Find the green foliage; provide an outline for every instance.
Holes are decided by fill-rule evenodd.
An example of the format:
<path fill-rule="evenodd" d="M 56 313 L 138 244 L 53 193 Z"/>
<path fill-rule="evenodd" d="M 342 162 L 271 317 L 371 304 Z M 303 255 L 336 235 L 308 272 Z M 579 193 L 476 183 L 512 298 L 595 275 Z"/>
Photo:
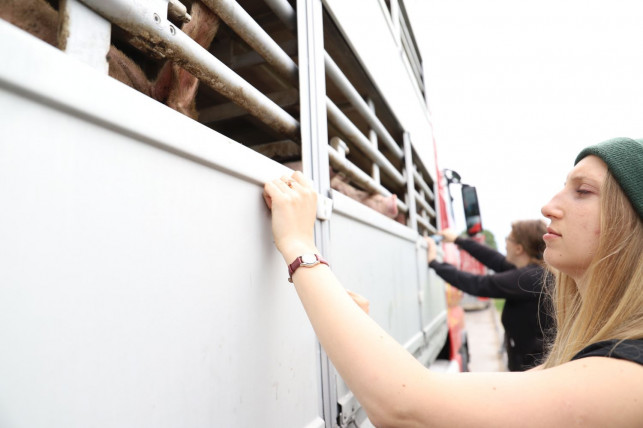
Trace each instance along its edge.
<path fill-rule="evenodd" d="M 485 236 L 485 243 L 490 247 L 497 250 L 497 246 L 495 238 L 493 234 L 488 230 L 483 230 L 483 232 L 482 232 Z"/>

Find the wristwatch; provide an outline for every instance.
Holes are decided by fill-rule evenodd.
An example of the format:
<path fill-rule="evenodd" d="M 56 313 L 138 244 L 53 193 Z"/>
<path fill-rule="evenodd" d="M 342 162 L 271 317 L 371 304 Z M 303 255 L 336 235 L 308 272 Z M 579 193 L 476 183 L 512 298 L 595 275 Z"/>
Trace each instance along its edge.
<path fill-rule="evenodd" d="M 321 263 L 330 266 L 328 262 L 319 255 L 317 254 L 307 253 L 298 257 L 288 266 L 289 276 L 288 281 L 292 283 L 292 276 L 296 270 L 300 267 L 312 267 L 317 265 Z"/>

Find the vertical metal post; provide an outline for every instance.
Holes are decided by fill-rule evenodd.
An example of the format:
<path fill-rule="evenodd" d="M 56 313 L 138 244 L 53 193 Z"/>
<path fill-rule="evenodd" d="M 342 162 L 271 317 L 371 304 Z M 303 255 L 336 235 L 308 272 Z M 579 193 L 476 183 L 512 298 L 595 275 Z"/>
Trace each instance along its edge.
<path fill-rule="evenodd" d="M 425 208 L 420 203 L 420 211 L 419 216 L 423 218 L 425 221 L 427 218 L 427 213 Z M 419 198 L 425 200 L 425 191 L 420 184 L 420 180 L 418 180 L 419 194 Z M 416 174 L 420 174 L 418 170 L 417 165 L 413 165 L 413 171 L 414 181 L 416 177 Z M 425 237 L 428 233 L 428 231 L 424 230 L 423 234 Z"/>
<path fill-rule="evenodd" d="M 368 133 L 369 139 L 372 143 L 375 150 L 378 150 L 378 137 L 376 131 L 372 128 L 370 128 Z M 372 177 L 376 183 L 380 184 L 380 171 L 379 166 L 375 163 L 373 163 L 372 168 Z M 372 113 L 375 114 L 375 108 L 374 103 L 370 98 L 366 101 Z"/>
<path fill-rule="evenodd" d="M 400 7 L 398 1 L 400 0 L 390 0 L 390 8 L 391 18 L 394 30 L 394 36 L 397 44 L 400 49 L 403 49 L 401 40 L 400 17 Z"/>
<path fill-rule="evenodd" d="M 78 59 L 96 69 L 106 74 L 108 73 L 108 63 L 106 59 L 111 44 L 111 23 L 86 6 L 78 0 L 61 0 L 59 7 L 61 20 L 61 29 L 59 33 L 59 48 L 69 55 Z"/>
<path fill-rule="evenodd" d="M 408 214 L 409 216 L 407 225 L 416 231 L 418 230 L 417 225 L 417 215 L 416 202 L 414 194 L 415 192 L 413 168 L 412 149 L 410 136 L 408 132 L 405 132 L 403 141 L 404 147 L 405 172 L 406 178 L 407 188 L 406 203 L 408 207 Z"/>
<path fill-rule="evenodd" d="M 419 215 L 425 220 L 427 220 L 427 213 L 426 209 L 422 206 L 420 211 L 421 211 Z M 425 199 L 425 194 L 424 190 L 420 189 L 419 194 L 419 198 L 421 199 Z M 428 232 L 428 231 L 425 230 L 422 234 L 422 235 L 426 236 Z"/>
<path fill-rule="evenodd" d="M 436 175 L 433 181 L 433 189 L 435 201 L 436 219 L 436 229 L 439 231 L 445 228 L 444 219 L 442 218 L 442 214 L 440 198 L 440 187 L 445 180 L 443 173 L 436 168 Z M 452 202 L 445 199 L 451 196 L 442 194 L 442 196 L 445 200 L 444 199 L 444 204 Z M 444 184 L 446 187 L 447 185 L 445 182 Z M 445 205 L 445 209 L 447 208 Z"/>
<path fill-rule="evenodd" d="M 427 263 L 427 254 L 422 243 L 423 238 L 419 235 L 419 231 L 417 219 L 417 205 L 415 195 L 415 175 L 416 167 L 413 162 L 413 152 L 411 140 L 409 132 L 405 132 L 403 136 L 404 162 L 404 167 L 407 187 L 406 198 L 408 209 L 408 218 L 407 225 L 418 233 L 416 244 L 416 270 L 417 286 L 418 322 L 423 335 L 424 344 L 426 345 L 428 339 L 424 327 L 427 322 L 424 312 L 425 299 L 424 286 L 422 279 L 426 277 Z"/>
<path fill-rule="evenodd" d="M 302 163 L 304 174 L 313 181 L 316 191 L 323 197 L 328 196 L 330 191 L 327 120 L 326 109 L 326 91 L 325 87 L 322 0 L 297 0 L 297 14 L 300 102 L 300 118 L 302 149 Z M 321 398 L 320 408 L 327 428 L 333 428 L 337 419 L 337 395 L 335 378 L 336 372 L 324 350 L 320 347 Z M 330 254 L 330 233 L 329 220 L 317 220 L 315 226 L 315 242 L 317 247 L 325 257 L 332 261 L 332 254 Z"/>

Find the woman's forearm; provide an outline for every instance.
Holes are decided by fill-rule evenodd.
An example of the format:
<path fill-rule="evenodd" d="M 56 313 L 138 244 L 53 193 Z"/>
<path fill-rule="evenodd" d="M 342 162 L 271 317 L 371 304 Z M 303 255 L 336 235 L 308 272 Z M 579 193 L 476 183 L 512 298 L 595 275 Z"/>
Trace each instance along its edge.
<path fill-rule="evenodd" d="M 319 264 L 311 267 L 300 266 L 292 275 L 294 285 L 320 342 L 336 368 L 367 413 L 372 422 L 379 427 L 388 426 L 403 427 L 408 420 L 417 422 L 417 413 L 412 411 L 429 404 L 424 396 L 434 388 L 427 381 L 428 377 L 433 377 L 420 363 L 359 308 L 339 282 L 327 265 Z M 297 171 L 290 178 L 285 176 L 267 183 L 264 187 L 264 200 L 272 212 L 272 226 L 275 243 L 288 265 L 304 253 L 316 252 L 313 229 L 316 211 L 316 195 L 310 183 Z M 419 407 L 418 400 L 423 404 Z"/>
<path fill-rule="evenodd" d="M 317 266 L 311 269 L 298 269 L 293 278 L 296 289 L 319 340 L 341 376 L 364 408 L 372 422 L 383 426 L 398 423 L 399 419 L 408 416 L 409 394 L 415 394 L 430 374 L 420 363 L 355 304 L 329 268 L 325 266 Z"/>

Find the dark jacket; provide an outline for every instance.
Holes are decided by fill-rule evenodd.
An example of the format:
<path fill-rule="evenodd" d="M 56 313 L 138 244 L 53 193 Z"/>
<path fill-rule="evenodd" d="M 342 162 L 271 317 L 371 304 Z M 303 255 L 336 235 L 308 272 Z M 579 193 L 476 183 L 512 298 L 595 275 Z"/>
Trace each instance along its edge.
<path fill-rule="evenodd" d="M 454 265 L 434 261 L 429 264 L 440 277 L 455 287 L 469 294 L 482 297 L 505 298 L 505 303 L 501 318 L 505 331 L 505 342 L 508 359 L 508 366 L 511 371 L 521 371 L 534 367 L 542 361 L 545 343 L 544 335 L 553 327 L 547 297 L 543 291 L 545 269 L 537 264 L 531 264 L 519 269 L 507 260 L 505 256 L 489 247 L 469 239 L 457 238 L 455 243 L 496 273 L 487 275 L 477 275 L 458 270 Z"/>

